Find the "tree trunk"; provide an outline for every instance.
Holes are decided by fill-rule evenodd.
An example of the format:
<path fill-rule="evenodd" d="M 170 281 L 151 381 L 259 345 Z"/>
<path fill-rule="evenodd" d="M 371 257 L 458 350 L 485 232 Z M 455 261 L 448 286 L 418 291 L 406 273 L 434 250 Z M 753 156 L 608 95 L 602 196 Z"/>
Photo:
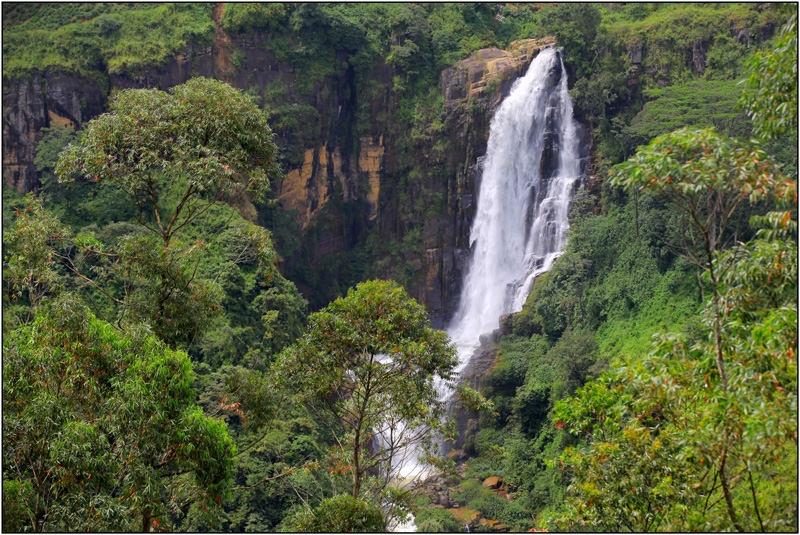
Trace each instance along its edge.
<path fill-rule="evenodd" d="M 146 533 L 150 532 L 152 519 L 151 512 L 149 508 L 148 508 L 143 511 L 142 520 L 142 533 Z"/>

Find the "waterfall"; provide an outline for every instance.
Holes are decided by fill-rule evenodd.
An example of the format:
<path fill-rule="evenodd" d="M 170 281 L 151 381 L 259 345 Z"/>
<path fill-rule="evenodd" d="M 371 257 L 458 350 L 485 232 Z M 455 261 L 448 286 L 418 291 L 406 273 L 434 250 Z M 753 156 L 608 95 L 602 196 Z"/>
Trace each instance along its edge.
<path fill-rule="evenodd" d="M 503 101 L 491 121 L 487 152 L 483 162 L 476 213 L 470 235 L 471 260 L 464 282 L 459 306 L 447 330 L 459 349 L 461 371 L 479 344 L 479 337 L 498 328 L 501 315 L 521 310 L 537 276 L 549 269 L 565 247 L 569 204 L 581 176 L 580 141 L 567 86 L 567 75 L 560 52 L 548 47 L 532 61 L 525 76 L 515 82 L 508 97 Z"/>
<path fill-rule="evenodd" d="M 501 104 L 492 119 L 486 155 L 483 159 L 476 213 L 470 235 L 471 261 L 465 278 L 458 308 L 447 331 L 458 347 L 460 363 L 455 371 L 462 371 L 480 344 L 480 335 L 498 329 L 501 315 L 521 310 L 537 276 L 549 269 L 565 247 L 569 204 L 581 178 L 582 157 L 578 123 L 574 119 L 567 84 L 567 75 L 560 52 L 547 47 L 532 61 L 525 76 L 515 82 L 508 97 Z M 414 459 L 397 471 L 400 478 L 423 477 L 429 473 Z M 443 401 L 452 395 L 443 381 L 435 384 Z M 413 520 L 409 523 L 394 527 L 392 531 L 409 531 L 415 528 Z"/>

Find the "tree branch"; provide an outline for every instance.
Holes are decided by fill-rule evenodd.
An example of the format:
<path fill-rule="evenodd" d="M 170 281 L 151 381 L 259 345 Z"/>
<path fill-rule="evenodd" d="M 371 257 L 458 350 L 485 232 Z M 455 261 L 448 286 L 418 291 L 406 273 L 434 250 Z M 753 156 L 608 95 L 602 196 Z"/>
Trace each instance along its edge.
<path fill-rule="evenodd" d="M 84 275 L 75 267 L 72 261 L 69 257 L 53 251 L 53 255 L 62 260 L 63 263 L 67 268 L 84 281 L 89 283 L 109 298 L 118 304 L 123 305 L 124 302 L 116 298 L 109 293 L 97 284 L 95 281 Z"/>
<path fill-rule="evenodd" d="M 278 479 L 290 475 L 297 470 L 294 468 L 290 468 L 281 474 L 274 476 L 267 477 L 256 483 L 250 486 L 246 486 L 234 487 L 229 490 L 233 491 L 242 490 L 246 490 L 254 488 L 266 482 Z"/>

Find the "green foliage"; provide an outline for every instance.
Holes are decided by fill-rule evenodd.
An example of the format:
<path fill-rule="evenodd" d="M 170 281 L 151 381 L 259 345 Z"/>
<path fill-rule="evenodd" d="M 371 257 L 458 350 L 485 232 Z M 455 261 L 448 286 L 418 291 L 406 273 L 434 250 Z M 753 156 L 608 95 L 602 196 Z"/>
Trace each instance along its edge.
<path fill-rule="evenodd" d="M 562 3 L 543 11 L 540 20 L 542 27 L 540 31 L 545 35 L 554 35 L 559 45 L 563 47 L 566 56 L 565 61 L 575 72 L 576 77 L 581 78 L 587 77 L 590 72 L 592 61 L 596 54 L 594 48 L 602 18 L 599 8 L 595 5 L 587 3 Z"/>
<path fill-rule="evenodd" d="M 604 185 L 598 202 L 583 193 L 576 199 L 567 251 L 537 283 L 525 310 L 510 321 L 513 335 L 501 339 L 499 362 L 483 383 L 498 415 L 481 415 L 482 430 L 465 449 L 480 452 L 469 468 L 484 475 L 502 475 L 514 494 L 513 506 L 474 483 L 468 493 L 475 507 L 521 530 L 561 505 L 570 476 L 581 477 L 551 529 L 730 530 L 729 500 L 747 529 L 792 529 L 796 524 L 796 448 L 789 439 L 796 430 L 796 374 L 788 348 L 796 348 L 796 275 L 784 263 L 796 258 L 793 181 L 781 179 L 778 191 L 766 191 L 770 206 L 756 208 L 752 231 L 739 225 L 751 215 L 742 201 L 728 227 L 736 240 L 759 239 L 711 259 L 726 268 L 718 282 L 701 281 L 701 291 L 718 288 L 724 312 L 724 354 L 730 394 L 723 398 L 707 338 L 714 324 L 700 324 L 691 266 L 675 256 L 687 231 L 684 217 L 659 196 L 630 189 L 628 197 Z M 227 4 L 222 24 L 230 34 L 269 34 L 263 45 L 294 70 L 259 94 L 284 149 L 280 161 L 298 167 L 334 112 L 293 101 L 299 96 L 325 100 L 325 77 L 340 76 L 339 98 L 359 107 L 342 119 L 344 160 L 353 155 L 358 137 L 382 132 L 396 142 L 392 189 L 369 236 L 358 204 L 330 201 L 301 244 L 300 230 L 279 206 L 259 206 L 259 223 L 271 230 L 278 251 L 316 310 L 367 276 L 390 276 L 409 287 L 422 276 L 416 265 L 423 237 L 446 211 L 451 144 L 447 139 L 438 72 L 479 48 L 555 32 L 565 51 L 578 113 L 592 125 L 598 175 L 653 138 L 680 126 L 713 127 L 727 135 L 747 137 L 749 129 L 734 108 L 734 79 L 742 75 L 741 62 L 791 12 L 761 5 L 543 5 Z M 4 191 L 4 226 L 13 227 L 9 206 L 22 209 L 16 228 L 5 239 L 4 331 L 10 332 L 63 288 L 79 293 L 100 315 L 133 332 L 144 323 L 164 339 L 187 348 L 201 372 L 194 386 L 205 413 L 222 416 L 240 451 L 233 474 L 237 491 L 210 515 L 180 492 L 159 527 L 190 530 L 272 531 L 295 509 L 299 495 L 311 505 L 293 518 L 317 529 L 361 529 L 346 512 L 362 511 L 366 504 L 338 494 L 353 487 L 352 456 L 327 448 L 338 439 L 351 440 L 339 421 L 306 414 L 307 406 L 275 399 L 267 371 L 276 355 L 302 334 L 306 306 L 295 287 L 274 270 L 270 236 L 247 224 L 212 187 L 197 196 L 196 213 L 181 204 L 195 171 L 164 175 L 164 164 L 149 168 L 151 202 L 140 195 L 139 211 L 112 179 L 96 182 L 91 172 L 66 188 L 52 175 L 58 152 L 78 134 L 56 126 L 36 148 L 36 164 L 43 177 L 38 209 Z M 213 33 L 209 5 L 4 4 L 4 74 L 18 76 L 45 71 L 135 73 L 164 62 L 188 43 L 208 47 Z M 796 100 L 795 29 L 778 35 L 778 52 L 759 52 L 751 66 L 749 113 L 766 121 L 758 135 L 779 134 L 761 148 L 782 164 L 785 176 L 796 176 Z M 51 445 L 64 473 L 95 473 L 115 444 L 86 419 L 65 425 Z M 21 529 L 35 520 L 34 485 L 4 474 L 4 531 Z M 391 115 L 373 116 L 372 106 L 386 97 L 385 89 L 370 80 L 373 64 L 386 61 L 395 68 Z M 318 260 L 314 243 L 343 217 L 350 249 Z M 764 154 L 704 133 L 725 158 L 702 163 L 710 175 L 721 175 L 740 147 L 764 163 Z M 110 492 L 58 491 L 74 510 L 88 511 Z M 699 155 L 690 148 L 649 176 L 663 183 L 665 168 L 689 171 Z M 430 531 L 455 528 L 442 511 L 416 517 Z M 649 357 L 652 332 L 680 332 L 687 341 L 663 340 Z M 340 373 L 345 383 L 336 402 L 357 399 L 351 377 Z M 609 366 L 611 370 L 568 402 L 559 401 Z M 171 150 L 171 142 L 153 136 L 152 155 Z M 187 162 L 204 161 L 190 143 L 184 146 Z M 187 223 L 164 239 L 172 215 Z M 371 493 L 368 500 L 383 507 L 396 498 Z M 768 101 L 782 105 L 782 115 L 757 106 Z M 124 519 L 131 530 L 140 529 L 143 515 Z M 704 56 L 705 72 L 695 72 L 694 53 Z M 639 46 L 645 52 L 639 66 L 628 61 Z M 353 339 L 346 317 L 335 326 Z M 718 483 L 728 472 L 730 500 Z M 697 204 L 717 198 L 698 189 Z M 74 239 L 57 219 L 81 230 Z M 160 231 L 156 246 L 143 224 Z M 252 218 L 248 199 L 235 204 Z M 196 112 L 181 117 L 186 126 L 194 125 Z M 731 445 L 719 470 L 724 439 Z M 210 166 L 209 181 L 221 174 Z"/>
<path fill-rule="evenodd" d="M 265 370 L 283 348 L 294 342 L 303 332 L 306 314 L 306 302 L 299 293 L 295 286 L 274 269 L 258 268 L 251 280 L 245 278 L 245 274 L 239 265 L 232 265 L 221 274 L 219 281 L 223 295 L 220 305 L 224 310 L 224 316 L 219 318 L 209 330 L 199 338 L 191 353 L 198 359 L 216 367 L 222 364 L 245 364 L 252 369 Z"/>
<path fill-rule="evenodd" d="M 741 63 L 752 53 L 751 42 L 759 43 L 785 16 L 779 8 L 759 9 L 753 4 L 679 4 L 571 6 L 566 5 L 544 6 L 533 16 L 532 33 L 536 36 L 555 34 L 565 49 L 576 113 L 594 127 L 594 145 L 600 160 L 616 163 L 633 153 L 637 145 L 649 140 L 637 136 L 642 133 L 627 130 L 632 121 L 644 103 L 642 91 L 666 90 L 679 100 L 662 104 L 677 105 L 694 122 L 691 102 L 681 102 L 683 95 L 694 94 L 711 102 L 718 100 L 700 87 L 694 88 L 700 80 L 723 84 L 722 100 L 716 105 L 720 116 L 696 122 L 698 126 L 724 126 L 717 122 L 729 123 L 737 114 L 727 107 L 731 89 L 725 88 L 742 74 Z M 651 137 L 688 124 L 684 122 L 657 132 L 657 123 L 652 124 Z M 742 124 L 737 119 L 735 135 L 747 134 L 739 129 Z M 662 105 L 651 103 L 652 112 L 658 110 Z M 682 86 L 673 92 L 669 86 Z"/>
<path fill-rule="evenodd" d="M 7 25 L 22 30 L 40 29 L 55 30 L 64 25 L 92 19 L 103 14 L 111 13 L 121 8 L 136 9 L 136 6 L 120 6 L 108 3 L 84 3 L 69 5 L 58 4 L 46 6 L 36 4 L 10 3 L 3 6 L 3 18 Z"/>
<path fill-rule="evenodd" d="M 173 347 L 184 347 L 208 327 L 214 316 L 219 310 L 219 302 L 222 296 L 217 285 L 210 281 L 196 278 L 194 264 L 200 249 L 195 247 L 177 254 L 164 246 L 152 236 L 129 237 L 121 242 L 117 252 L 121 270 L 119 276 L 124 282 L 126 292 L 124 304 L 119 321 L 148 324 L 157 336 Z"/>
<path fill-rule="evenodd" d="M 342 9 L 343 13 L 360 21 L 366 29 L 369 39 L 388 61 L 390 57 L 405 74 L 425 75 L 427 70 L 437 72 L 478 49 L 489 46 L 495 42 L 499 24 L 493 17 L 494 13 L 493 6 L 487 5 L 432 4 L 419 6 L 383 4 L 352 5 Z M 431 62 L 426 65 L 423 60 Z"/>
<path fill-rule="evenodd" d="M 57 124 L 50 128 L 42 128 L 43 136 L 37 146 L 34 161 L 37 170 L 41 173 L 40 181 L 43 187 L 55 187 L 57 184 L 57 178 L 55 174 L 55 169 L 60 152 L 70 143 L 79 141 L 80 136 L 73 128 Z"/>
<path fill-rule="evenodd" d="M 3 495 L 3 507 L 4 511 L 2 527 L 4 531 L 23 532 L 28 525 L 34 525 L 33 512 L 36 495 L 32 483 L 28 481 L 6 480 L 4 476 L 2 489 Z"/>
<path fill-rule="evenodd" d="M 484 394 L 495 403 L 501 418 L 481 424 L 502 427 L 502 431 L 482 428 L 477 440 L 480 457 L 469 462 L 483 476 L 501 474 L 514 492 L 516 501 L 530 515 L 537 515 L 539 528 L 547 515 L 562 508 L 570 476 L 557 461 L 563 450 L 578 441 L 555 425 L 550 412 L 586 382 L 594 380 L 622 354 L 645 356 L 651 347 L 651 335 L 661 328 L 687 329 L 698 306 L 694 274 L 689 265 L 676 257 L 672 247 L 679 231 L 674 211 L 661 199 L 647 195 L 634 199 L 607 198 L 606 211 L 596 216 L 590 210 L 596 202 L 583 191 L 575 198 L 567 249 L 548 273 L 537 279 L 525 308 L 509 322 L 513 333 L 500 338 L 499 363 L 484 380 Z M 491 444 L 502 444 L 503 456 L 490 458 Z"/>
<path fill-rule="evenodd" d="M 797 16 L 796 9 L 786 25 L 781 29 L 774 49 L 756 53 L 749 65 L 750 74 L 746 82 L 748 90 L 742 95 L 741 102 L 753 120 L 755 132 L 764 139 L 770 139 L 779 136 L 785 132 L 793 132 L 796 138 L 797 123 Z"/>
<path fill-rule="evenodd" d="M 225 6 L 224 15 L 221 22 L 224 29 L 229 32 L 238 33 L 249 33 L 257 30 L 268 29 L 273 31 L 286 21 L 287 9 L 282 3 L 270 3 L 266 4 L 256 3 L 232 3 Z"/>
<path fill-rule="evenodd" d="M 643 108 L 623 130 L 623 135 L 630 136 L 630 141 L 626 141 L 631 154 L 638 145 L 646 144 L 655 137 L 685 126 L 700 127 L 713 127 L 718 131 L 731 137 L 748 138 L 749 126 L 744 115 L 736 109 L 741 90 L 739 85 L 732 81 L 699 81 L 669 86 L 663 89 L 646 90 L 644 94 L 648 101 Z"/>
<path fill-rule="evenodd" d="M 55 125 L 53 128 L 43 128 L 44 135 L 36 147 L 34 162 L 40 174 L 39 198 L 46 209 L 62 221 L 74 227 L 82 227 L 92 223 L 103 226 L 111 222 L 129 220 L 135 216 L 135 207 L 131 205 L 128 196 L 117 188 L 105 182 L 99 183 L 91 179 L 79 178 L 68 186 L 60 183 L 55 174 L 55 170 L 59 155 L 66 146 L 80 142 L 80 135 L 71 128 L 66 126 Z"/>
<path fill-rule="evenodd" d="M 755 6 L 744 4 L 681 4 L 683 5 L 657 6 L 643 17 L 627 17 L 622 13 L 605 13 L 604 25 L 610 36 L 624 46 L 643 46 L 647 51 L 642 60 L 641 68 L 648 87 L 653 87 L 659 78 L 670 83 L 685 83 L 694 75 L 716 76 L 715 71 L 728 71 L 733 79 L 739 72 L 729 64 L 736 63 L 740 65 L 750 41 L 760 39 L 760 30 L 774 24 L 778 16 L 775 10 L 758 10 Z M 693 72 L 693 49 L 699 45 L 707 48 L 710 72 L 702 73 Z M 745 43 L 731 43 L 731 27 L 744 32 Z M 738 50 L 738 60 L 723 57 L 727 54 L 736 54 Z"/>
<path fill-rule="evenodd" d="M 519 503 L 501 498 L 489 489 L 482 487 L 480 483 L 474 480 L 463 481 L 461 486 L 464 490 L 463 498 L 467 509 L 478 511 L 486 518 L 500 521 L 512 527 L 512 531 L 527 531 L 532 525 L 530 516 Z M 462 531 L 464 526 L 459 526 L 455 531 Z M 421 523 L 417 522 L 418 527 L 423 531 Z"/>
<path fill-rule="evenodd" d="M 298 500 L 298 493 L 307 503 L 318 503 L 314 485 L 321 478 L 316 467 L 323 457 L 326 438 L 317 432 L 317 427 L 301 405 L 285 400 L 277 393 L 264 373 L 243 367 L 225 365 L 214 371 L 206 364 L 196 365 L 197 377 L 193 385 L 199 395 L 199 403 L 207 414 L 212 414 L 224 420 L 239 450 L 233 472 L 233 485 L 230 499 L 222 501 L 222 509 L 213 526 L 202 518 L 196 508 L 185 508 L 176 514 L 180 523 L 176 528 L 185 531 L 217 530 L 222 531 L 273 531 L 291 512 Z"/>
<path fill-rule="evenodd" d="M 128 235 L 103 244 L 89 233 L 77 237 L 74 250 L 59 251 L 58 256 L 69 270 L 113 302 L 118 323 L 147 323 L 158 336 L 173 346 L 188 347 L 197 339 L 202 347 L 217 349 L 231 347 L 232 356 L 218 355 L 220 360 L 238 361 L 249 347 L 230 343 L 236 332 L 251 328 L 250 344 L 257 345 L 265 333 L 284 327 L 269 344 L 270 351 L 281 347 L 298 335 L 301 324 L 291 315 L 304 313 L 299 297 L 281 305 L 283 316 L 273 307 L 284 293 L 274 290 L 255 302 L 256 319 L 266 317 L 268 325 L 240 320 L 236 326 L 216 323 L 216 339 L 227 333 L 217 345 L 200 336 L 211 328 L 220 312 L 221 293 L 216 279 L 231 266 L 242 263 L 263 266 L 262 277 L 270 278 L 275 257 L 268 231 L 234 218 L 234 210 L 218 208 L 220 203 L 237 201 L 246 208 L 248 192 L 256 198 L 268 191 L 270 181 L 280 173 L 275 160 L 277 152 L 264 114 L 244 95 L 219 82 L 198 78 L 171 90 L 171 94 L 149 90 L 129 90 L 118 93 L 112 103 L 112 111 L 89 122 L 79 145 L 71 145 L 61 155 L 56 169 L 64 183 L 77 176 L 107 184 L 128 195 L 138 213 L 138 222 L 150 235 Z M 221 236 L 210 244 L 204 240 L 215 227 Z"/>
<path fill-rule="evenodd" d="M 27 517 L 9 519 L 14 525 L 37 531 L 108 530 L 134 530 L 165 522 L 169 506 L 185 501 L 199 501 L 212 508 L 228 495 L 235 448 L 222 422 L 205 417 L 194 403 L 191 365 L 185 353 L 171 350 L 153 336 L 121 334 L 67 295 L 38 308 L 35 321 L 4 336 L 3 389 L 3 489 L 9 488 L 10 511 L 27 511 Z"/>
<path fill-rule="evenodd" d="M 505 28 L 498 24 L 493 15 L 493 6 L 474 4 L 436 4 L 429 7 L 428 21 L 431 27 L 431 42 L 437 70 L 445 68 L 466 57 L 475 50 L 496 44 L 502 32 L 509 36 L 513 35 L 512 31 L 504 32 Z"/>
<path fill-rule="evenodd" d="M 418 532 L 429 533 L 454 533 L 463 531 L 463 527 L 455 516 L 449 512 L 441 509 L 433 509 L 425 507 L 418 510 L 414 520 Z"/>
<path fill-rule="evenodd" d="M 420 444 L 424 446 L 443 425 L 444 403 L 438 400 L 433 383 L 435 376 L 450 382 L 458 358 L 445 333 L 429 328 L 425 308 L 418 304 L 396 283 L 373 281 L 360 284 L 345 297 L 337 300 L 321 311 L 309 316 L 309 328 L 298 342 L 283 352 L 271 371 L 278 387 L 291 389 L 335 435 L 337 447 L 334 451 L 332 471 L 347 475 L 353 497 L 364 496 L 375 504 L 402 459 L 394 459 L 385 452 L 401 453 Z M 383 450 L 374 449 L 375 436 L 381 436 Z M 367 478 L 369 473 L 377 473 L 377 478 Z"/>
<path fill-rule="evenodd" d="M 112 182 L 129 195 L 138 207 L 140 220 L 147 214 L 155 218 L 156 231 L 168 248 L 171 235 L 216 202 L 249 192 L 257 199 L 269 190 L 269 180 L 281 174 L 275 162 L 277 151 L 265 115 L 244 95 L 224 83 L 195 77 L 185 84 L 172 88 L 169 94 L 154 90 L 128 90 L 118 93 L 110 103 L 111 111 L 90 121 L 79 145 L 70 146 L 60 157 L 56 170 L 61 182 L 69 182 L 77 176 Z M 170 214 L 160 202 L 158 180 L 162 176 L 172 185 L 182 180 L 183 192 Z"/>
<path fill-rule="evenodd" d="M 296 532 L 381 532 L 386 530 L 386 523 L 379 508 L 371 504 L 347 494 L 342 494 L 324 500 L 313 510 L 299 513 L 282 524 L 281 531 Z"/>
<path fill-rule="evenodd" d="M 4 257 L 3 284 L 3 306 L 16 309 L 16 303 L 21 300 L 28 302 L 28 318 L 38 304 L 47 294 L 60 290 L 57 270 L 54 269 L 52 254 L 53 246 L 68 239 L 70 232 L 59 220 L 46 213 L 42 206 L 30 193 L 24 200 L 24 208 L 16 210 L 16 220 L 13 229 L 4 233 L 3 238 L 4 245 L 13 252 Z"/>
<path fill-rule="evenodd" d="M 688 221 L 692 229 L 684 246 L 684 254 L 704 270 L 711 270 L 712 283 L 715 284 L 713 269 L 713 253 L 723 247 L 730 238 L 726 232 L 739 205 L 748 197 L 752 203 L 764 198 L 779 179 L 778 170 L 762 150 L 745 146 L 717 134 L 713 129 L 695 130 L 684 128 L 655 139 L 626 163 L 619 166 L 610 183 L 630 189 L 660 193 L 667 197 Z"/>
<path fill-rule="evenodd" d="M 535 283 L 525 309 L 515 320 L 515 327 L 521 334 L 542 333 L 556 340 L 568 327 L 596 329 L 605 321 L 617 318 L 637 317 L 649 301 L 659 283 L 660 273 L 668 270 L 676 260 L 671 245 L 672 237 L 679 237 L 679 224 L 674 212 L 667 209 L 663 201 L 644 195 L 636 202 L 629 202 L 621 208 L 614 204 L 603 214 L 581 213 L 581 204 L 592 199 L 579 192 L 575 202 L 575 209 L 567 247 L 559 262 Z"/>
<path fill-rule="evenodd" d="M 645 357 L 631 356 L 620 361 L 597 382 L 586 385 L 575 398 L 556 404 L 556 424 L 577 435 L 590 437 L 584 448 L 567 448 L 559 460 L 574 472 L 570 496 L 561 512 L 550 517 L 551 527 L 561 530 L 583 526 L 597 530 L 738 531 L 791 531 L 797 529 L 796 477 L 797 387 L 795 350 L 797 343 L 796 181 L 782 179 L 762 151 L 733 143 L 712 131 L 683 129 L 657 138 L 618 171 L 611 180 L 628 188 L 652 189 L 664 195 L 689 216 L 695 242 L 684 250 L 700 269 L 710 291 L 702 313 L 702 330 L 688 337 L 666 333 L 655 338 L 652 351 Z M 738 205 L 748 198 L 752 202 L 773 196 L 778 210 L 750 218 L 758 229 L 754 239 L 723 250 L 725 228 Z M 769 136 L 769 128 L 760 125 L 762 135 Z"/>
<path fill-rule="evenodd" d="M 568 504 L 558 529 L 569 529 L 576 520 L 598 529 L 644 531 L 658 528 L 671 531 L 728 529 L 737 521 L 746 530 L 790 531 L 797 522 L 796 502 L 787 497 L 796 492 L 795 465 L 784 462 L 784 455 L 796 459 L 793 437 L 796 432 L 796 362 L 792 356 L 796 342 L 796 242 L 758 239 L 721 253 L 720 264 L 730 266 L 720 291 L 727 315 L 723 340 L 729 388 L 723 390 L 714 369 L 713 345 L 700 338 L 692 345 L 679 337 L 666 335 L 655 342 L 653 352 L 643 361 L 632 360 L 579 392 L 578 398 L 557 405 L 557 419 L 577 434 L 591 433 L 592 443 L 587 448 L 566 450 L 562 460 L 574 470 L 573 500 Z M 731 472 L 741 471 L 746 477 L 731 479 L 730 506 L 727 512 L 718 486 L 708 480 L 722 480 L 726 464 Z M 714 315 L 710 299 L 705 312 L 709 329 L 714 325 Z"/>
<path fill-rule="evenodd" d="M 210 4 L 95 4 L 50 4 L 39 7 L 17 7 L 15 15 L 26 20 L 20 24 L 4 27 L 3 76 L 17 77 L 50 71 L 57 71 L 91 76 L 101 65 L 105 65 L 109 74 L 142 71 L 150 67 L 163 65 L 188 43 L 201 46 L 210 45 L 214 31 Z"/>
<path fill-rule="evenodd" d="M 646 355 L 651 349 L 653 332 L 691 332 L 698 327 L 699 320 L 696 316 L 699 308 L 697 282 L 694 276 L 695 268 L 680 258 L 675 264 L 675 268 L 668 271 L 662 276 L 653 278 L 652 295 L 637 308 L 635 314 L 620 314 L 610 317 L 597 328 L 596 335 L 601 357 L 608 362 L 621 355 Z"/>

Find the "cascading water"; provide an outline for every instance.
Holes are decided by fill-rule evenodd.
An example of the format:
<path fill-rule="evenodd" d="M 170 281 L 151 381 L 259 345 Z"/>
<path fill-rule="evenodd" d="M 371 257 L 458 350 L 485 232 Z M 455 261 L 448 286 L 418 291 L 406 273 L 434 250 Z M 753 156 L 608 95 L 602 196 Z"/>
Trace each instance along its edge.
<path fill-rule="evenodd" d="M 559 51 L 549 48 L 540 52 L 530 65 L 525 76 L 515 82 L 508 97 L 503 101 L 492 119 L 486 155 L 483 162 L 477 209 L 470 236 L 471 261 L 464 283 L 459 306 L 447 331 L 460 350 L 458 372 L 464 369 L 480 343 L 480 335 L 498 329 L 500 316 L 521 310 L 537 276 L 549 269 L 565 247 L 569 204 L 582 175 L 579 127 L 574 118 L 567 86 L 567 74 Z M 414 461 L 399 470 L 398 476 L 407 478 L 426 474 L 426 470 Z M 436 386 L 443 401 L 452 393 L 441 380 Z M 413 531 L 416 526 L 412 522 L 395 527 L 393 531 Z"/>
<path fill-rule="evenodd" d="M 542 51 L 532 62 L 525 76 L 516 82 L 492 119 L 486 155 L 484 159 L 476 213 L 470 235 L 471 261 L 464 283 L 460 304 L 447 332 L 459 347 L 460 369 L 464 368 L 478 345 L 480 335 L 498 328 L 501 315 L 521 310 L 537 276 L 549 269 L 565 247 L 569 204 L 581 176 L 581 162 L 579 128 L 573 117 L 571 100 L 568 93 L 566 71 L 559 51 L 549 48 Z"/>

